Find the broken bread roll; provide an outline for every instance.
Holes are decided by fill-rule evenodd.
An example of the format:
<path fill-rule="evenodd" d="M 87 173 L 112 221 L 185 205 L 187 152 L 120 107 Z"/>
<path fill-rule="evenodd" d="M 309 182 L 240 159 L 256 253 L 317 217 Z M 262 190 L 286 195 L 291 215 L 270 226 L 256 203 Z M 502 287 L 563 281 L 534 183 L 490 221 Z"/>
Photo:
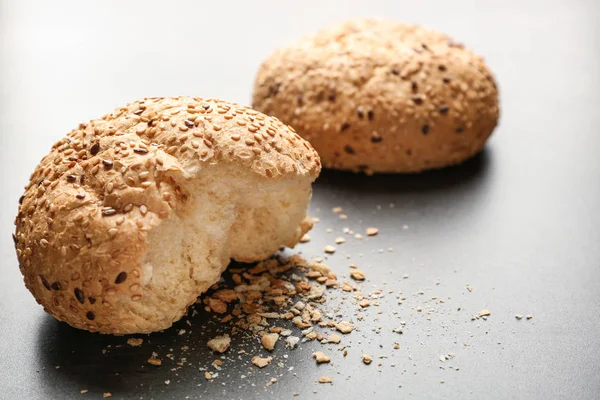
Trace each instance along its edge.
<path fill-rule="evenodd" d="M 219 278 L 231 259 L 249 262 L 265 259 L 284 246 L 293 247 L 312 225 L 306 214 L 312 191 L 311 185 L 320 172 L 320 159 L 310 144 L 278 120 L 243 106 L 217 100 L 186 97 L 172 98 L 147 98 L 117 109 L 101 118 L 82 124 L 53 146 L 34 171 L 20 203 L 14 238 L 21 271 L 27 287 L 47 312 L 75 327 L 96 332 L 118 334 L 147 333 L 168 328 L 185 314 L 188 307 Z"/>

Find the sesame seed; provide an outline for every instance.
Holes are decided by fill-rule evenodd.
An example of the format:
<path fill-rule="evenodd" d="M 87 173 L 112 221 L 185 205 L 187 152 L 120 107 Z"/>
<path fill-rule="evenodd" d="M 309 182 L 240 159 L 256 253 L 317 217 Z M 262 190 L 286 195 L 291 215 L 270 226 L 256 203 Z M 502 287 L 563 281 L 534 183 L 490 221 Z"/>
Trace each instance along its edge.
<path fill-rule="evenodd" d="M 111 216 L 116 214 L 117 212 L 118 211 L 113 208 L 107 208 L 102 211 L 102 215 L 105 216 Z"/>
<path fill-rule="evenodd" d="M 144 155 L 142 154 L 147 154 L 149 151 L 147 149 L 139 148 L 134 148 L 133 151 L 135 153 L 140 154 Z"/>
<path fill-rule="evenodd" d="M 74 175 L 67 175 L 66 180 L 70 183 L 74 183 L 76 180 L 76 176 Z"/>
<path fill-rule="evenodd" d="M 74 294 L 77 300 L 82 304 L 84 304 L 84 302 L 85 298 L 83 293 L 81 289 L 77 288 L 74 289 Z"/>
<path fill-rule="evenodd" d="M 446 69 L 447 69 L 445 65 L 439 65 L 438 68 L 439 71 L 446 71 Z"/>
<path fill-rule="evenodd" d="M 350 145 L 346 145 L 345 147 L 344 145 L 344 151 L 349 154 L 355 154 L 355 150 Z"/>
<path fill-rule="evenodd" d="M 102 165 L 103 164 L 105 168 L 109 169 L 113 167 L 113 162 L 110 160 L 106 160 L 106 159 L 102 161 Z"/>
<path fill-rule="evenodd" d="M 61 289 L 61 285 L 58 281 L 53 283 L 52 282 L 51 288 L 56 291 L 62 290 Z"/>
<path fill-rule="evenodd" d="M 87 311 L 86 318 L 89 320 L 94 320 L 95 318 L 95 314 L 93 312 L 89 311 L 88 313 Z"/>
<path fill-rule="evenodd" d="M 455 132 L 458 134 L 459 134 L 463 133 L 464 129 L 463 127 L 460 127 L 456 128 Z"/>
<path fill-rule="evenodd" d="M 449 106 L 445 105 L 443 105 L 439 107 L 438 111 L 442 114 L 446 114 L 449 110 Z"/>
<path fill-rule="evenodd" d="M 379 136 L 372 136 L 371 138 L 371 142 L 374 143 L 380 143 L 383 139 Z"/>
<path fill-rule="evenodd" d="M 127 273 L 124 271 L 119 273 L 115 280 L 115 284 L 120 284 L 126 281 L 127 277 Z"/>
<path fill-rule="evenodd" d="M 374 114 L 373 110 L 369 110 L 367 113 L 367 116 L 370 121 L 372 121 L 374 118 Z"/>
<path fill-rule="evenodd" d="M 194 127 L 194 123 L 191 121 L 187 119 L 185 121 L 184 119 L 184 123 L 188 128 L 192 128 Z"/>
<path fill-rule="evenodd" d="M 416 105 L 421 105 L 423 102 L 422 98 L 418 97 L 413 97 L 412 100 Z"/>
<path fill-rule="evenodd" d="M 396 68 L 393 68 L 391 71 L 392 74 L 395 75 L 399 75 L 400 71 Z"/>
<path fill-rule="evenodd" d="M 421 127 L 421 130 L 423 134 L 428 134 L 430 129 L 429 127 L 430 126 L 426 124 Z"/>
<path fill-rule="evenodd" d="M 51 287 L 47 280 L 40 276 L 42 283 L 47 290 L 51 290 Z"/>
<path fill-rule="evenodd" d="M 97 142 L 93 144 L 90 150 L 90 154 L 93 156 L 97 155 L 100 149 L 100 144 Z"/>
<path fill-rule="evenodd" d="M 349 122 L 345 122 L 341 125 L 340 130 L 340 132 L 342 132 L 350 128 L 350 124 Z"/>
<path fill-rule="evenodd" d="M 84 193 L 78 193 L 76 196 L 77 199 L 81 199 L 80 200 L 85 198 L 86 196 L 86 194 Z"/>

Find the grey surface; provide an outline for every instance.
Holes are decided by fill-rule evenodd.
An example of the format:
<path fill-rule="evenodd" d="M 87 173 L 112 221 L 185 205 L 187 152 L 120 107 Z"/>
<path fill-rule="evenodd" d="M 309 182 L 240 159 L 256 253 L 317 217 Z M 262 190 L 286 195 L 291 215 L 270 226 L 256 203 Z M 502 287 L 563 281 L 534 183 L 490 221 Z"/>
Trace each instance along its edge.
<path fill-rule="evenodd" d="M 1 198 L 0 243 L 0 399 L 99 398 L 108 390 L 117 398 L 255 398 L 263 395 L 289 399 L 296 390 L 302 398 L 366 398 L 375 394 L 383 398 L 598 398 L 600 391 L 600 228 L 600 134 L 600 47 L 597 23 L 600 7 L 597 1 L 468 1 L 226 2 L 40 2 L 3 0 L 0 4 L 0 154 Z M 248 102 L 254 73 L 262 58 L 278 45 L 334 21 L 365 14 L 422 23 L 446 32 L 486 56 L 501 88 L 502 122 L 482 155 L 460 167 L 417 176 L 359 176 L 327 172 L 317 182 L 310 214 L 322 218 L 311 234 L 313 241 L 298 248 L 307 258 L 321 255 L 324 244 L 331 244 L 344 226 L 361 232 L 367 225 L 380 227 L 380 236 L 360 242 L 349 238 L 327 262 L 342 278 L 353 261 L 367 273 L 366 292 L 373 287 L 396 291 L 381 300 L 382 315 L 372 306 L 358 324 L 361 330 L 343 339 L 350 347 L 346 359 L 334 347 L 326 347 L 333 363 L 316 368 L 310 354 L 322 346 L 309 342 L 293 352 L 275 351 L 275 359 L 285 361 L 284 369 L 274 365 L 248 376 L 248 356 L 228 363 L 214 383 L 207 383 L 198 368 L 213 359 L 204 346 L 217 327 L 202 313 L 166 332 L 147 337 L 143 348 L 119 347 L 102 354 L 101 349 L 126 343 L 124 339 L 79 332 L 46 316 L 23 285 L 10 237 L 18 199 L 31 171 L 53 142 L 82 121 L 98 116 L 140 96 L 190 94 Z M 154 369 L 144 363 L 152 351 L 181 353 L 178 349 L 186 343 L 195 349 L 187 354 L 190 365 L 172 373 L 172 361 Z M 389 356 L 366 367 L 360 361 L 361 353 Z M 486 307 L 493 313 L 488 320 L 471 321 L 471 316 Z M 333 376 L 334 386 L 313 383 L 320 374 Z M 401 319 L 408 322 L 403 336 L 390 331 Z M 341 221 L 330 210 L 341 205 L 350 219 Z M 516 313 L 534 315 L 531 321 L 514 319 Z M 441 363 L 439 355 L 454 352 L 454 359 Z M 402 305 L 396 303 L 399 290 L 408 298 Z M 265 390 L 264 385 L 274 375 L 279 381 Z M 353 311 L 355 307 L 346 299 L 342 309 Z M 179 337 L 178 327 L 193 331 Z M 402 349 L 390 349 L 396 340 Z M 447 301 L 437 305 L 434 296 Z"/>

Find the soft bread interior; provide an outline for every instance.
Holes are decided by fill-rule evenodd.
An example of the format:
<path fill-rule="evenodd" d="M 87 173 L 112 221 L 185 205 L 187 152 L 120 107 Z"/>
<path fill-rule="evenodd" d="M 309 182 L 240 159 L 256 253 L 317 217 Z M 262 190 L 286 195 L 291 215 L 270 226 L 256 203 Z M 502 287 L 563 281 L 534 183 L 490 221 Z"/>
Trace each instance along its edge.
<path fill-rule="evenodd" d="M 269 179 L 237 166 L 220 167 L 207 166 L 214 171 L 202 171 L 186 182 L 187 200 L 169 217 L 148 233 L 148 249 L 142 261 L 142 274 L 145 285 L 142 301 L 137 303 L 134 312 L 140 318 L 138 328 L 144 331 L 144 320 L 153 320 L 152 326 L 160 325 L 167 327 L 180 318 L 197 297 L 217 281 L 231 259 L 247 262 L 256 261 L 267 258 L 283 246 L 294 246 L 302 235 L 311 227 L 305 219 L 307 206 L 311 196 L 311 185 L 308 179 L 291 179 L 279 180 Z"/>

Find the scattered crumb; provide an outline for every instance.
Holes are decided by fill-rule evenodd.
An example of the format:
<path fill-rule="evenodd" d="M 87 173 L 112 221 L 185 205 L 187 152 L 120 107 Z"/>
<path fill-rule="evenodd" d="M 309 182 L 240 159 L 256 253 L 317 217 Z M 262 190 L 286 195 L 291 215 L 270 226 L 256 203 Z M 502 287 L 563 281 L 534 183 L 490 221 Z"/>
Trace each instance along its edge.
<path fill-rule="evenodd" d="M 515 317 L 517 320 L 521 320 L 523 317 L 524 316 L 520 314 L 516 314 Z"/>
<path fill-rule="evenodd" d="M 336 249 L 335 247 L 330 245 L 326 245 L 324 248 L 324 251 L 329 254 L 331 254 L 335 253 Z"/>
<path fill-rule="evenodd" d="M 275 333 L 271 333 L 269 334 L 265 334 L 261 339 L 261 343 L 265 349 L 270 351 L 274 350 L 276 342 L 277 342 L 279 338 L 279 334 Z"/>
<path fill-rule="evenodd" d="M 467 285 L 466 287 L 469 292 L 472 292 L 473 289 L 471 285 Z"/>
<path fill-rule="evenodd" d="M 212 364 L 219 367 L 223 365 L 223 362 L 221 360 L 217 359 L 215 359 Z"/>
<path fill-rule="evenodd" d="M 313 353 L 313 356 L 318 364 L 323 363 L 327 363 L 330 361 L 330 357 L 324 354 L 323 352 L 318 351 Z"/>
<path fill-rule="evenodd" d="M 309 235 L 307 234 L 305 234 L 300 238 L 299 242 L 302 243 L 306 243 L 310 241 L 311 239 Z"/>
<path fill-rule="evenodd" d="M 271 378 L 267 384 L 266 383 L 265 387 L 268 387 L 272 385 L 277 382 L 277 379 L 275 378 Z"/>
<path fill-rule="evenodd" d="M 366 234 L 369 236 L 373 236 L 377 235 L 379 231 L 378 228 L 372 227 L 370 227 L 366 229 Z"/>
<path fill-rule="evenodd" d="M 204 374 L 205 379 L 207 380 L 211 380 L 213 378 L 211 373 L 208 371 L 207 370 Z"/>
<path fill-rule="evenodd" d="M 527 321 L 528 320 L 529 320 L 533 318 L 533 316 L 529 314 L 526 316 Z"/>
<path fill-rule="evenodd" d="M 138 347 L 142 345 L 143 341 L 143 339 L 141 338 L 129 338 L 126 343 L 133 347 Z"/>
<path fill-rule="evenodd" d="M 79 393 L 84 394 L 88 392 L 88 390 L 87 389 L 83 389 L 79 391 L 81 392 Z"/>
<path fill-rule="evenodd" d="M 103 394 L 103 398 L 107 398 L 112 397 L 112 394 L 110 392 L 106 392 Z"/>
<path fill-rule="evenodd" d="M 333 381 L 332 378 L 327 376 L 321 376 L 320 378 L 319 376 L 318 382 L 322 384 L 327 383 L 331 383 L 332 385 Z"/>
<path fill-rule="evenodd" d="M 359 281 L 363 281 L 365 279 L 365 275 L 362 271 L 358 270 L 354 270 L 350 272 L 350 276 L 355 280 Z"/>
<path fill-rule="evenodd" d="M 230 346 L 231 340 L 229 335 L 227 334 L 223 334 L 225 335 L 217 336 L 214 338 L 209 340 L 207 344 L 210 349 L 215 352 L 222 353 L 226 351 Z"/>
<path fill-rule="evenodd" d="M 162 361 L 161 359 L 153 358 L 149 358 L 147 361 L 147 363 L 155 366 L 160 366 L 162 365 Z"/>
<path fill-rule="evenodd" d="M 334 207 L 332 210 L 333 213 L 341 213 L 343 210 L 343 208 L 341 207 Z"/>
<path fill-rule="evenodd" d="M 339 214 L 339 218 L 343 220 L 349 219 L 347 218 L 349 217 L 345 214 Z"/>
<path fill-rule="evenodd" d="M 335 326 L 337 330 L 344 334 L 347 334 L 353 331 L 353 327 L 349 322 L 345 321 L 338 322 Z"/>
<path fill-rule="evenodd" d="M 491 315 L 490 311 L 488 309 L 484 309 L 479 312 L 478 317 L 486 317 Z"/>
<path fill-rule="evenodd" d="M 339 344 L 341 341 L 341 337 L 338 335 L 334 333 L 332 333 L 327 337 L 327 341 L 331 343 Z"/>
<path fill-rule="evenodd" d="M 370 306 L 370 301 L 368 299 L 364 299 L 359 302 L 360 307 L 365 308 Z"/>
<path fill-rule="evenodd" d="M 300 340 L 300 338 L 296 336 L 290 336 L 286 338 L 286 347 L 291 348 L 289 349 L 294 349 Z"/>
<path fill-rule="evenodd" d="M 272 357 L 268 357 L 264 358 L 259 356 L 254 356 L 251 361 L 254 365 L 260 368 L 263 368 L 270 364 L 272 361 Z"/>
<path fill-rule="evenodd" d="M 365 354 L 362 355 L 362 360 L 364 364 L 368 365 L 372 363 L 373 357 L 369 355 Z"/>
<path fill-rule="evenodd" d="M 335 239 L 335 243 L 337 244 L 341 244 L 345 242 L 345 239 L 342 237 L 338 237 Z"/>
<path fill-rule="evenodd" d="M 357 233 L 354 235 L 355 239 L 358 239 L 359 240 L 363 238 L 363 236 L 361 234 Z"/>

